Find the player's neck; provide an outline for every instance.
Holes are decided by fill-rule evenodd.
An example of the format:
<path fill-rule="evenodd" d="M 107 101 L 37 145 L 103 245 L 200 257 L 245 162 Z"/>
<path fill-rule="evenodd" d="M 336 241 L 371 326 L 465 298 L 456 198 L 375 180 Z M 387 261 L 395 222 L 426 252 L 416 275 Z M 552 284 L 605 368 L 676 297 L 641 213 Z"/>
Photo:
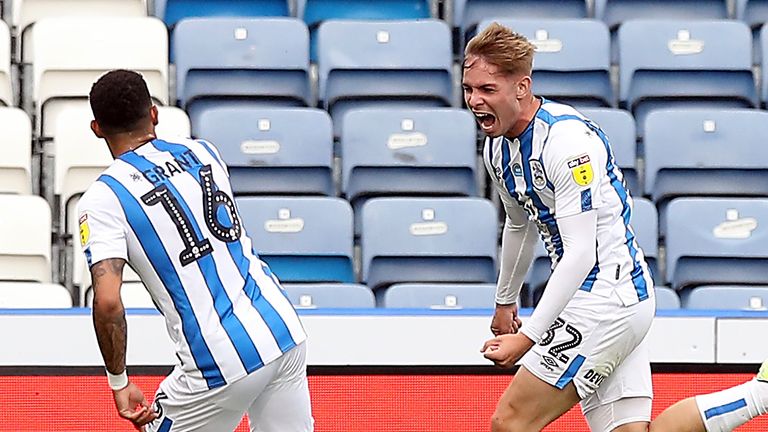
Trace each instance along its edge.
<path fill-rule="evenodd" d="M 150 130 L 133 131 L 114 134 L 108 137 L 107 141 L 111 152 L 114 158 L 116 158 L 127 152 L 132 151 L 152 140 L 156 139 L 154 128 Z"/>
<path fill-rule="evenodd" d="M 505 136 L 511 139 L 518 137 L 526 130 L 536 114 L 541 105 L 541 100 L 533 95 L 531 95 L 529 101 L 524 108 L 524 113 L 520 117 L 518 121 L 509 132 Z"/>

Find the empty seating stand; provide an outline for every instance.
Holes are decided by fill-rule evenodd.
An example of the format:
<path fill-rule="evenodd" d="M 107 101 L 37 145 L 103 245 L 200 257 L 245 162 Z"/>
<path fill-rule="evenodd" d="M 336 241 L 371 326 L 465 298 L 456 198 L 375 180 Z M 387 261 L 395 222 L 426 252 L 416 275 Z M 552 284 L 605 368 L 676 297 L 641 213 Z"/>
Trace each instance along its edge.
<path fill-rule="evenodd" d="M 214 142 L 228 167 L 234 193 L 238 195 L 259 194 L 284 195 L 336 195 L 332 175 L 333 141 L 331 120 L 327 112 L 312 108 L 292 108 L 220 107 L 208 110 L 201 115 L 196 130 L 196 135 Z"/>

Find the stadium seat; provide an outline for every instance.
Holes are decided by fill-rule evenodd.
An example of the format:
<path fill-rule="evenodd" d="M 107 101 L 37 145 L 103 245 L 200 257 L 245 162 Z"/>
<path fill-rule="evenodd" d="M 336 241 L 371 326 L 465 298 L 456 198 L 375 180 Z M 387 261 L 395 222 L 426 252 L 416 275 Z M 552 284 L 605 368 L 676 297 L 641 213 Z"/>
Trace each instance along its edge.
<path fill-rule="evenodd" d="M 656 304 L 657 311 L 658 310 L 680 309 L 681 305 L 681 301 L 676 291 L 668 287 L 664 286 L 655 286 Z"/>
<path fill-rule="evenodd" d="M 0 138 L 2 149 L 0 153 L 0 193 L 32 194 L 31 165 L 31 121 L 25 112 L 18 108 L 0 107 Z"/>
<path fill-rule="evenodd" d="M 332 174 L 333 152 L 332 120 L 325 111 L 312 108 L 249 108 L 221 107 L 208 110 L 202 114 L 195 128 L 195 135 L 209 140 L 216 145 L 223 159 L 228 166 L 234 193 L 240 195 L 253 194 L 292 195 L 335 195 L 335 187 Z"/>
<path fill-rule="evenodd" d="M 659 204 L 677 196 L 768 196 L 768 149 L 764 144 L 764 137 L 768 135 L 768 113 L 763 111 L 740 109 L 697 109 L 693 110 L 665 110 L 649 113 L 646 124 L 645 151 L 645 190 Z"/>
<path fill-rule="evenodd" d="M 768 106 L 768 35 L 768 26 L 763 26 L 760 32 L 759 38 L 760 44 L 759 42 L 762 62 L 761 72 L 762 92 L 761 100 L 764 108 Z"/>
<path fill-rule="evenodd" d="M 477 32 L 478 23 L 486 19 L 499 18 L 573 19 L 589 18 L 590 14 L 588 1 L 581 0 L 453 0 L 448 4 L 452 5 L 454 26 L 460 30 L 460 37 L 466 41 Z"/>
<path fill-rule="evenodd" d="M 15 102 L 12 83 L 11 66 L 12 61 L 11 56 L 11 38 L 9 29 L 5 22 L 0 21 L 0 106 L 14 106 Z"/>
<path fill-rule="evenodd" d="M 297 0 L 297 16 L 305 21 L 310 30 L 310 58 L 313 62 L 317 60 L 316 49 L 316 31 L 321 22 L 331 19 L 366 20 L 411 20 L 428 18 L 435 15 L 431 14 L 430 7 L 435 0 Z"/>
<path fill-rule="evenodd" d="M 700 286 L 686 291 L 682 293 L 682 303 L 684 308 L 689 309 L 739 310 L 752 311 L 768 311 L 768 286 L 725 286 Z"/>
<path fill-rule="evenodd" d="M 345 21 L 329 20 L 321 24 L 318 33 L 318 64 L 319 98 L 321 105 L 330 112 L 334 120 L 335 137 L 340 133 L 344 113 L 352 109 L 375 106 L 416 107 L 451 106 L 453 95 L 451 35 L 449 27 L 442 21 L 429 19 L 420 21 Z"/>
<path fill-rule="evenodd" d="M 367 201 L 362 208 L 362 227 L 360 244 L 362 256 L 362 281 L 374 290 L 396 283 L 409 282 L 495 283 L 496 278 L 497 230 L 498 225 L 496 210 L 489 200 L 477 198 L 376 198 Z"/>
<path fill-rule="evenodd" d="M 658 262 L 658 215 L 653 203 L 646 199 L 640 198 L 633 198 L 633 210 L 630 222 L 637 242 L 643 252 L 655 283 L 661 283 L 663 279 Z M 538 241 L 534 253 L 534 258 L 528 273 L 526 276 L 524 289 L 521 293 L 521 302 L 523 307 L 534 307 L 540 299 L 547 282 L 551 274 L 551 259 L 546 250 L 542 241 Z"/>
<path fill-rule="evenodd" d="M 57 284 L 47 283 L 25 282 L 0 282 L 0 309 L 67 309 L 72 307 L 72 299 L 68 290 L 63 286 Z"/>
<path fill-rule="evenodd" d="M 441 310 L 470 309 L 490 309 L 495 307 L 495 300 L 496 284 L 408 284 L 395 284 L 383 291 L 382 306 L 388 308 L 425 308 Z"/>
<path fill-rule="evenodd" d="M 341 308 L 372 308 L 376 307 L 374 295 L 369 288 L 364 285 L 358 284 L 343 283 L 335 284 L 330 283 L 308 284 L 297 284 L 290 283 L 282 285 L 295 309 Z"/>
<path fill-rule="evenodd" d="M 610 142 L 616 164 L 621 170 L 627 185 L 633 197 L 641 197 L 644 193 L 643 188 L 638 175 L 637 162 L 636 124 L 631 114 L 625 110 L 606 108 L 582 108 L 578 110 L 598 125 L 606 134 Z"/>
<path fill-rule="evenodd" d="M 477 164 L 476 147 L 476 124 L 474 118 L 468 111 L 448 108 L 400 109 L 371 109 L 350 111 L 346 116 L 341 136 L 342 170 L 342 189 L 346 197 L 357 211 L 365 199 L 381 195 L 408 196 L 420 195 L 465 196 L 476 196 L 478 192 L 475 168 Z"/>
<path fill-rule="evenodd" d="M 689 20 L 694 20 L 698 19 L 707 20 L 729 19 L 728 0 L 594 0 L 595 18 L 602 20 L 613 30 L 626 21 L 640 19 Z"/>
<path fill-rule="evenodd" d="M 768 284 L 768 273 L 764 270 L 768 264 L 768 251 L 765 247 L 768 235 L 768 199 L 678 198 L 670 202 L 666 209 L 666 257 L 667 279 L 675 290 L 700 285 L 747 284 Z"/>
<path fill-rule="evenodd" d="M 618 30 L 619 58 L 620 102 L 635 115 L 639 133 L 642 137 L 645 117 L 650 110 L 661 108 L 675 108 L 696 106 L 712 108 L 755 107 L 758 103 L 757 91 L 753 77 L 751 55 L 751 38 L 749 29 L 745 24 L 735 21 L 707 21 L 635 20 L 624 23 Z"/>
<path fill-rule="evenodd" d="M 610 39 L 607 27 L 601 21 L 582 19 L 508 19 L 491 19 L 483 21 L 478 25 L 478 33 L 495 21 L 527 37 L 536 47 L 536 53 L 533 64 L 533 93 L 558 101 L 582 107 L 587 106 L 612 106 L 616 105 L 610 78 Z"/>
<path fill-rule="evenodd" d="M 753 61 L 755 65 L 760 65 L 765 57 L 762 52 L 765 45 L 761 40 L 760 35 L 764 27 L 764 23 L 768 21 L 768 0 L 735 0 L 735 15 L 736 19 L 743 21 L 752 29 L 753 39 Z"/>
<path fill-rule="evenodd" d="M 154 9 L 155 15 L 163 20 L 168 27 L 174 27 L 180 20 L 196 17 L 245 17 L 268 16 L 290 16 L 292 12 L 290 8 L 291 0 L 218 0 L 214 1 L 208 0 L 154 0 Z"/>
<path fill-rule="evenodd" d="M 355 282 L 353 259 L 352 211 L 347 201 L 337 198 L 317 197 L 241 197 L 236 199 L 243 224 L 254 244 L 254 248 L 262 259 L 267 262 L 275 275 L 283 282 L 337 282 L 350 283 Z"/>
<path fill-rule="evenodd" d="M 49 204 L 42 198 L 38 196 L 22 195 L 0 195 L 0 208 L 13 210 L 3 212 L 0 222 L 0 281 L 26 281 L 51 282 L 52 276 L 51 269 L 51 212 Z"/>
<path fill-rule="evenodd" d="M 176 85 L 178 104 L 188 112 L 194 128 L 204 110 L 219 106 L 279 105 L 290 106 L 306 106 L 311 104 L 311 93 L 309 77 L 308 31 L 303 22 L 294 18 L 196 18 L 182 21 L 175 28 L 172 35 L 173 61 L 176 66 Z"/>
<path fill-rule="evenodd" d="M 65 17 L 143 17 L 147 16 L 147 0 L 10 0 L 12 13 L 11 22 L 20 37 L 16 40 L 23 48 L 20 59 L 27 62 L 32 52 L 31 35 L 34 30 L 34 23 L 40 19 L 52 17 L 58 18 Z"/>
<path fill-rule="evenodd" d="M 51 137 L 56 128 L 56 120 L 59 114 L 68 107 L 75 105 L 87 106 L 87 97 L 92 85 L 103 73 L 116 68 L 130 69 L 142 73 L 153 98 L 161 104 L 168 104 L 168 64 L 167 31 L 162 22 L 154 18 L 70 17 L 66 18 L 45 18 L 37 22 L 31 39 L 34 47 L 32 54 L 32 92 L 31 97 L 36 109 L 36 130 L 46 137 Z"/>
<path fill-rule="evenodd" d="M 155 129 L 156 134 L 158 138 L 172 140 L 179 137 L 188 138 L 191 136 L 191 123 L 189 118 L 185 112 L 177 107 L 169 106 L 158 106 L 158 124 Z"/>
<path fill-rule="evenodd" d="M 124 308 L 149 308 L 153 309 L 156 308 L 151 296 L 142 282 L 138 281 L 138 275 L 135 281 L 126 281 L 125 274 L 124 272 L 124 281 L 122 285 L 120 293 Z M 93 301 L 93 289 L 89 288 L 86 295 L 84 306 L 87 307 L 92 307 Z M 125 270 L 130 270 L 126 265 Z"/>

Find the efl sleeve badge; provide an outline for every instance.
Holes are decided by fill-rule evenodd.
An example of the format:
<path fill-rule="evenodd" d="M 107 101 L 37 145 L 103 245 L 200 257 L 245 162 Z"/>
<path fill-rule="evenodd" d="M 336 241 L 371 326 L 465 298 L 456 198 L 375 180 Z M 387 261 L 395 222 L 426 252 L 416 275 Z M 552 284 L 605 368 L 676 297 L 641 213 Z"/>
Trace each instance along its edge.
<path fill-rule="evenodd" d="M 593 180 L 593 171 L 589 156 L 585 154 L 574 158 L 568 161 L 568 166 L 571 171 L 572 177 L 576 184 L 580 186 L 587 186 L 591 184 Z"/>

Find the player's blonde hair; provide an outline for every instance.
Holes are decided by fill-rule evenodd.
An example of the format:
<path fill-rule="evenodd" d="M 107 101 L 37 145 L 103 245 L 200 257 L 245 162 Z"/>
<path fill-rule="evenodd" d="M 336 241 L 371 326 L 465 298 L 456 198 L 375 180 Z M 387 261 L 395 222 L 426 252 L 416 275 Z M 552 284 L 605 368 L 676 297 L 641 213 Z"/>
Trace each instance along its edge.
<path fill-rule="evenodd" d="M 513 75 L 531 75 L 533 58 L 535 47 L 526 37 L 494 21 L 493 23 L 469 41 L 465 49 L 465 59 L 474 56 L 482 58 L 487 62 L 496 66 L 503 72 Z"/>

